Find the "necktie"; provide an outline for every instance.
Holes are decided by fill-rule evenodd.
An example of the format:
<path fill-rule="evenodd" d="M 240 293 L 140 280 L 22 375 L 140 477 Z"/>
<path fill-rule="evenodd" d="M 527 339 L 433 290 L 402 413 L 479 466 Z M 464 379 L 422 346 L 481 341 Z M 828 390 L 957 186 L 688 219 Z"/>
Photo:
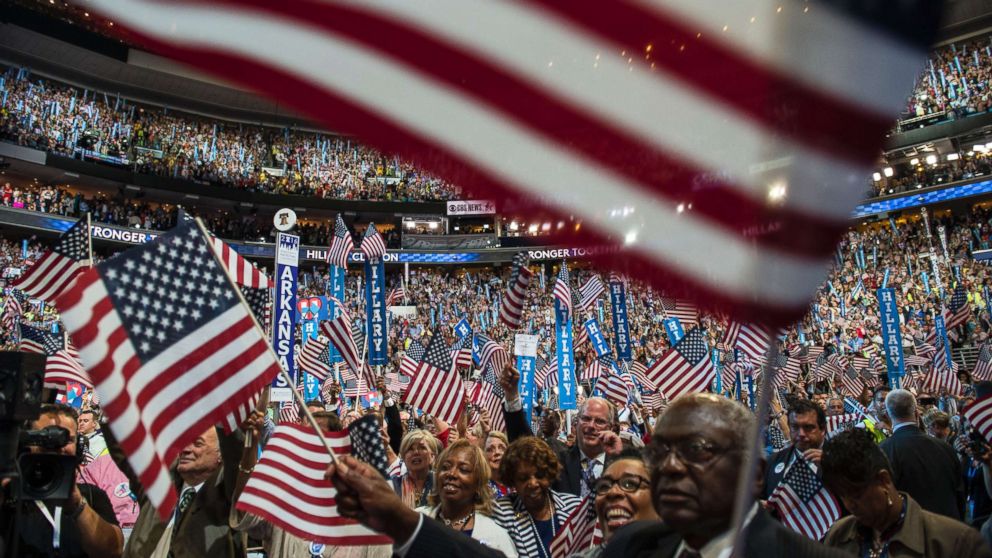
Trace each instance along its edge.
<path fill-rule="evenodd" d="M 196 494 L 195 488 L 187 487 L 181 493 L 175 512 L 172 530 L 172 538 L 174 540 L 179 529 L 179 524 L 183 517 L 184 513 L 190 506 Z"/>
<path fill-rule="evenodd" d="M 595 468 L 597 461 L 589 458 L 584 458 L 585 463 L 583 469 L 583 482 L 581 488 L 581 492 L 580 496 L 583 497 L 587 496 L 591 491 L 591 486 L 594 480 L 596 479 Z"/>

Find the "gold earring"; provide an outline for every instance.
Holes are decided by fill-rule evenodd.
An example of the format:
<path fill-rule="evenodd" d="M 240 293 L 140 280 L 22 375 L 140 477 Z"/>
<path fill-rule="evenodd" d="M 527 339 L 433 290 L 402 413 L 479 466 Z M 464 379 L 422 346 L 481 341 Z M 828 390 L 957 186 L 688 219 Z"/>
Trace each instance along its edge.
<path fill-rule="evenodd" d="M 887 502 L 888 506 L 892 506 L 893 502 L 890 493 L 886 492 L 887 498 Z"/>

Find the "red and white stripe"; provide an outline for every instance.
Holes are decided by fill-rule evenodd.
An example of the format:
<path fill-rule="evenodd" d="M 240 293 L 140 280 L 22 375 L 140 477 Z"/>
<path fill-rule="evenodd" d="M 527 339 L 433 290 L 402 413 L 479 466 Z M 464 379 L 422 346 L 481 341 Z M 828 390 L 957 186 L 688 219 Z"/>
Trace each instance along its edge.
<path fill-rule="evenodd" d="M 329 338 L 322 335 L 316 339 L 312 339 L 305 343 L 299 355 L 298 366 L 303 370 L 313 375 L 323 381 L 331 375 L 331 365 L 320 358 L 321 353 L 325 350 L 330 342 Z"/>
<path fill-rule="evenodd" d="M 456 423 L 464 408 L 464 385 L 458 374 L 452 370 L 441 370 L 425 362 L 417 363 L 416 370 L 408 387 L 402 397 L 403 401 L 416 407 L 451 424 Z"/>
<path fill-rule="evenodd" d="M 480 380 L 475 387 L 474 390 L 469 392 L 472 398 L 472 402 L 477 405 L 482 409 L 486 409 L 489 415 L 491 428 L 495 431 L 505 431 L 505 420 L 503 412 L 503 398 L 494 393 L 493 385 L 489 381 Z"/>
<path fill-rule="evenodd" d="M 579 288 L 580 296 L 580 306 L 581 310 L 586 311 L 593 307 L 600 296 L 606 292 L 605 286 L 601 278 L 597 275 L 593 275 Z"/>
<path fill-rule="evenodd" d="M 552 558 L 568 558 L 597 544 L 594 539 L 599 530 L 597 526 L 597 516 L 594 505 L 595 495 L 589 494 L 571 514 L 552 541 L 550 550 Z"/>
<path fill-rule="evenodd" d="M 50 301 L 68 287 L 85 268 L 84 263 L 53 251 L 47 251 L 36 263 L 25 271 L 24 275 L 13 283 L 13 288 L 19 289 L 29 296 L 47 301 Z"/>
<path fill-rule="evenodd" d="M 558 369 L 556 360 L 554 358 L 539 371 L 535 377 L 535 384 L 541 388 L 548 389 L 558 385 Z"/>
<path fill-rule="evenodd" d="M 620 376 L 612 371 L 606 376 L 601 378 L 601 389 L 608 400 L 619 406 L 626 405 L 628 398 L 628 386 Z"/>
<path fill-rule="evenodd" d="M 497 374 L 501 374 L 506 365 L 510 362 L 510 355 L 502 345 L 489 338 L 480 349 L 480 369 L 484 369 L 488 363 L 491 363 Z"/>
<path fill-rule="evenodd" d="M 238 252 L 225 242 L 211 234 L 209 237 L 212 248 L 223 266 L 228 270 L 235 282 L 239 285 L 255 288 L 270 288 L 269 278 L 259 268 L 241 256 Z"/>
<path fill-rule="evenodd" d="M 520 329 L 523 313 L 523 308 L 526 301 L 530 281 L 534 274 L 527 265 L 518 265 L 515 275 L 508 284 L 500 305 L 499 320 L 512 330 Z"/>
<path fill-rule="evenodd" d="M 309 427 L 287 422 L 277 425 L 236 504 L 237 509 L 257 515 L 301 539 L 330 545 L 345 546 L 357 546 L 391 544 L 392 540 L 350 519 L 344 518 L 337 510 L 335 498 L 337 491 L 324 476 L 331 459 L 317 435 Z M 323 433 L 336 455 L 346 455 L 352 450 L 348 430 Z"/>
<path fill-rule="evenodd" d="M 104 403 L 103 408 L 110 419 L 109 426 L 119 442 L 150 500 L 163 520 L 167 520 L 177 501 L 168 467 L 182 449 L 213 424 L 227 421 L 229 414 L 239 412 L 278 372 L 279 365 L 244 305 L 238 304 L 191 333 L 147 362 L 141 362 L 98 272 L 91 270 L 81 274 L 73 286 L 55 300 L 65 325 L 78 349 L 80 357 Z"/>
<path fill-rule="evenodd" d="M 965 409 L 963 413 L 969 424 L 980 432 L 986 441 L 992 440 L 992 395 L 987 395 L 976 400 Z"/>
<path fill-rule="evenodd" d="M 93 389 L 93 382 L 79 361 L 79 352 L 70 346 L 48 357 L 46 361 L 44 379 L 44 383 L 80 383 L 88 389 Z"/>
<path fill-rule="evenodd" d="M 783 322 L 801 313 L 825 274 L 825 261 L 863 191 L 863 177 L 914 79 L 924 56 L 893 37 L 849 20 L 829 6 L 818 6 L 813 18 L 794 5 L 779 12 L 770 0 L 748 0 L 728 8 L 723 2 L 630 2 L 613 7 L 605 18 L 602 4 L 588 0 L 564 4 L 543 0 L 507 3 L 474 1 L 286 3 L 222 0 L 197 3 L 95 0 L 87 5 L 112 19 L 129 37 L 167 56 L 277 98 L 342 133 L 356 134 L 384 152 L 396 153 L 474 192 L 516 199 L 531 195 L 555 218 L 582 220 L 583 228 L 571 234 L 581 243 L 626 239 L 626 257 L 596 256 L 600 261 L 684 292 L 696 288 L 698 300 L 747 316 Z M 788 183 L 787 195 L 768 203 L 769 186 Z M 628 216 L 604 210 L 636 207 Z"/>
<path fill-rule="evenodd" d="M 338 303 L 336 306 L 339 311 L 337 318 L 323 322 L 320 326 L 320 333 L 327 337 L 340 354 L 351 372 L 357 374 L 361 369 L 360 354 L 352 333 L 350 314 L 342 304 Z"/>
<path fill-rule="evenodd" d="M 675 348 L 671 348 L 657 361 L 649 367 L 647 375 L 658 390 L 664 393 L 672 400 L 685 393 L 689 393 L 705 391 L 711 384 L 715 377 L 715 369 L 710 358 L 704 358 L 694 365 L 688 362 Z"/>

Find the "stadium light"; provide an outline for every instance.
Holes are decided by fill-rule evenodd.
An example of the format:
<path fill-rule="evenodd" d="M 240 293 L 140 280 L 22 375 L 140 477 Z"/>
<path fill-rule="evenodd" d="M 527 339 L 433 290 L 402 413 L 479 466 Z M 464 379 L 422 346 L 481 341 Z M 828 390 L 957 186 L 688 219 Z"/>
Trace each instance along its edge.
<path fill-rule="evenodd" d="M 880 173 L 878 172 L 874 172 L 872 175 L 873 180 L 876 182 L 878 182 L 882 180 L 882 177 Z"/>
<path fill-rule="evenodd" d="M 884 176 L 888 178 L 893 176 L 894 175 L 894 171 L 892 167 L 884 167 L 883 172 Z"/>
<path fill-rule="evenodd" d="M 519 225 L 516 221 L 512 221 L 509 225 L 509 229 L 512 231 L 517 231 L 519 227 Z"/>
<path fill-rule="evenodd" d="M 935 165 L 937 162 L 937 156 L 933 154 L 926 156 L 926 163 L 931 165 Z"/>
<path fill-rule="evenodd" d="M 914 158 L 910 160 L 910 164 L 911 166 L 915 166 L 919 164 L 919 158 Z"/>
<path fill-rule="evenodd" d="M 948 153 L 946 157 L 947 161 L 954 161 L 959 159 L 960 157 L 958 153 Z"/>
<path fill-rule="evenodd" d="M 974 145 L 972 151 L 980 153 L 984 153 L 986 150 L 986 146 L 983 144 L 978 144 Z"/>

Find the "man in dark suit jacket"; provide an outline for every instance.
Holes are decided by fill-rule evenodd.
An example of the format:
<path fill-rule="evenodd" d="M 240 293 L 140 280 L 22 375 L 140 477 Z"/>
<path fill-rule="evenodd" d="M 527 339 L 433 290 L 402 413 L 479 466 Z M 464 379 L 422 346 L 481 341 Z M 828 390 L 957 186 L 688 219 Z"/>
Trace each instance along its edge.
<path fill-rule="evenodd" d="M 881 443 L 880 447 L 887 457 L 892 468 L 894 484 L 898 490 L 907 492 L 925 510 L 961 520 L 965 502 L 965 490 L 962 466 L 953 448 L 945 442 L 929 436 L 921 431 L 917 423 L 917 403 L 912 393 L 902 389 L 890 391 L 885 400 L 885 406 L 893 424 L 893 435 Z"/>
<path fill-rule="evenodd" d="M 755 418 L 743 405 L 723 397 L 707 393 L 697 393 L 676 398 L 657 423 L 648 451 L 653 503 L 664 523 L 644 522 L 631 524 L 620 529 L 604 551 L 607 558 L 680 558 L 684 556 L 715 555 L 734 543 L 732 519 L 739 468 L 744 467 Z M 846 555 L 795 533 L 775 521 L 755 503 L 745 517 L 745 547 L 743 553 L 733 553 L 746 558 L 837 557 Z M 752 491 L 757 494 L 762 474 L 760 466 Z"/>
<path fill-rule="evenodd" d="M 589 486 L 604 473 L 606 455 L 619 453 L 623 448 L 618 432 L 617 412 L 615 406 L 604 398 L 593 397 L 586 400 L 578 409 L 578 422 L 576 430 L 576 443 L 558 456 L 562 466 L 559 476 L 550 487 L 555 491 L 583 497 L 589 493 Z M 500 378 L 506 401 L 504 407 L 504 420 L 508 438 L 511 443 L 521 437 L 534 435 L 524 413 L 518 391 L 519 372 L 508 364 Z"/>
<path fill-rule="evenodd" d="M 819 464 L 822 453 L 822 448 L 826 433 L 826 416 L 824 410 L 817 404 L 809 400 L 802 399 L 794 401 L 787 414 L 792 444 L 770 456 L 766 467 L 764 488 L 762 498 L 766 500 L 781 482 L 789 468 L 797 460 L 801 458 L 817 467 L 817 474 L 820 475 Z"/>

